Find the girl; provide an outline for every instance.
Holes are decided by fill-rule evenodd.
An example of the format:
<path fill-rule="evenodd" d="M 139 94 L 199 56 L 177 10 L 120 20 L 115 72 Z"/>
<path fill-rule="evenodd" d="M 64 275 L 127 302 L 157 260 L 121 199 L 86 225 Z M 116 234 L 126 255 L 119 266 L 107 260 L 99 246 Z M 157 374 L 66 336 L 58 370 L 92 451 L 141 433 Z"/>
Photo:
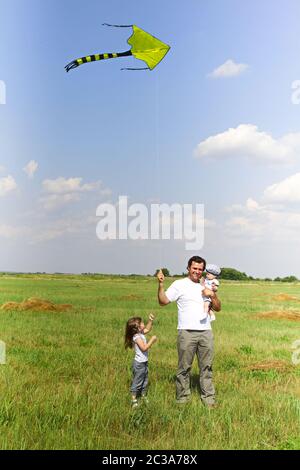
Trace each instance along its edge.
<path fill-rule="evenodd" d="M 132 366 L 133 378 L 130 390 L 132 394 L 132 407 L 134 408 L 138 406 L 137 398 L 140 394 L 143 400 L 147 401 L 146 397 L 148 382 L 148 351 L 153 344 L 157 341 L 157 336 L 152 336 L 148 344 L 145 335 L 151 331 L 154 318 L 154 314 L 150 314 L 147 325 L 145 326 L 143 320 L 139 317 L 135 317 L 131 318 L 127 321 L 125 335 L 125 349 L 134 347 L 135 351 L 135 357 Z"/>

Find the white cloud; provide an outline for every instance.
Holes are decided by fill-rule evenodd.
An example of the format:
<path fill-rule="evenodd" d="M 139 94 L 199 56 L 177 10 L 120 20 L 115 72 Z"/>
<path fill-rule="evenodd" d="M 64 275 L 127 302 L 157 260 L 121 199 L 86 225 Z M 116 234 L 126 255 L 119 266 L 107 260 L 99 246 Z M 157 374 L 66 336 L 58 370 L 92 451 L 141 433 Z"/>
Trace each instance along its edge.
<path fill-rule="evenodd" d="M 252 160 L 270 163 L 288 164 L 294 162 L 300 149 L 300 133 L 287 134 L 281 138 L 276 140 L 269 133 L 259 131 L 257 126 L 250 124 L 242 124 L 235 128 L 230 128 L 226 131 L 210 137 L 199 143 L 195 151 L 196 158 L 208 158 L 212 159 L 233 157 L 238 158 L 249 158 Z"/>
<path fill-rule="evenodd" d="M 250 198 L 249 198 L 244 205 L 234 205 L 226 211 L 231 213 L 231 215 L 225 224 L 225 235 L 232 239 L 249 243 L 257 242 L 257 241 L 286 243 L 299 242 L 300 220 L 300 214 L 289 209 L 280 206 L 262 205 Z"/>
<path fill-rule="evenodd" d="M 214 78 L 225 78 L 232 77 L 240 75 L 249 68 L 248 64 L 239 63 L 241 64 L 236 63 L 231 59 L 229 59 L 223 64 L 217 68 L 210 74 L 209 73 L 209 77 Z"/>
<path fill-rule="evenodd" d="M 101 182 L 97 182 L 84 184 L 81 184 L 82 180 L 80 177 L 72 178 L 67 179 L 63 177 L 60 177 L 54 180 L 47 180 L 43 181 L 43 187 L 45 191 L 49 193 L 60 194 L 79 192 L 86 192 L 93 191 L 97 189 L 101 186 Z"/>
<path fill-rule="evenodd" d="M 0 197 L 5 195 L 14 190 L 17 188 L 17 185 L 13 177 L 9 175 L 8 176 L 0 179 Z"/>
<path fill-rule="evenodd" d="M 258 210 L 260 207 L 258 203 L 253 199 L 252 198 L 248 198 L 248 200 L 246 202 L 246 206 L 248 210 L 253 211 Z"/>
<path fill-rule="evenodd" d="M 270 203 L 300 203 L 300 173 L 296 173 L 280 182 L 270 186 L 265 189 L 264 194 L 264 200 Z"/>
<path fill-rule="evenodd" d="M 31 230 L 27 227 L 21 227 L 13 226 L 5 224 L 0 224 L 0 237 L 5 238 L 11 239 L 15 239 L 21 236 L 27 235 L 30 231 Z"/>
<path fill-rule="evenodd" d="M 81 235 L 85 236 L 90 234 L 94 234 L 97 221 L 95 217 L 88 216 L 84 215 L 79 218 L 77 217 L 73 217 L 61 219 L 57 218 L 52 220 L 35 223 L 28 226 L 4 224 L 0 224 L 0 239 L 4 238 L 12 240 L 18 240 L 22 239 L 31 245 L 37 244 L 63 237 L 64 236 Z"/>
<path fill-rule="evenodd" d="M 68 216 L 60 216 L 56 217 L 45 213 L 41 211 L 35 211 L 31 213 L 27 213 L 25 218 L 24 214 L 15 216 L 16 224 L 9 221 L 0 221 L 0 239 L 3 238 L 14 240 L 22 240 L 31 245 L 38 244 L 43 242 L 60 238 L 72 236 L 95 237 L 95 231 L 98 220 L 96 216 L 90 214 L 91 210 L 90 208 L 83 209 L 78 213 L 69 214 Z M 26 224 L 21 222 L 26 218 Z"/>
<path fill-rule="evenodd" d="M 89 217 L 83 216 L 85 217 L 76 218 L 76 217 L 64 219 L 56 219 L 49 223 L 44 226 L 40 226 L 35 228 L 33 235 L 29 241 L 29 243 L 33 245 L 57 239 L 66 236 L 79 235 L 86 236 L 90 234 L 95 235 L 95 229 L 97 221 L 95 217 L 87 216 Z"/>
<path fill-rule="evenodd" d="M 23 170 L 27 175 L 29 178 L 33 178 L 36 171 L 37 171 L 38 167 L 38 163 L 36 161 L 32 160 L 23 168 Z"/>
<path fill-rule="evenodd" d="M 40 201 L 42 204 L 45 210 L 50 210 L 57 209 L 67 204 L 81 200 L 80 199 L 80 195 L 76 193 L 70 193 L 68 194 L 52 194 L 41 198 Z"/>
<path fill-rule="evenodd" d="M 41 204 L 42 203 L 45 210 L 55 210 L 67 204 L 81 200 L 81 197 L 83 193 L 97 192 L 100 196 L 105 197 L 111 195 L 111 190 L 108 188 L 104 188 L 101 181 L 97 181 L 95 182 L 82 184 L 82 177 L 71 178 L 67 179 L 63 177 L 60 177 L 54 180 L 44 180 L 42 184 L 45 193 L 49 193 L 40 199 Z"/>
<path fill-rule="evenodd" d="M 253 239 L 261 238 L 265 232 L 265 228 L 259 223 L 253 220 L 250 216 L 245 216 L 241 215 L 239 216 L 233 217 L 226 222 L 225 228 L 225 232 L 232 237 L 242 238 L 246 238 L 250 241 L 253 241 Z"/>
<path fill-rule="evenodd" d="M 101 197 L 102 196 L 111 196 L 112 192 L 111 189 L 107 188 L 104 188 L 100 190 Z"/>

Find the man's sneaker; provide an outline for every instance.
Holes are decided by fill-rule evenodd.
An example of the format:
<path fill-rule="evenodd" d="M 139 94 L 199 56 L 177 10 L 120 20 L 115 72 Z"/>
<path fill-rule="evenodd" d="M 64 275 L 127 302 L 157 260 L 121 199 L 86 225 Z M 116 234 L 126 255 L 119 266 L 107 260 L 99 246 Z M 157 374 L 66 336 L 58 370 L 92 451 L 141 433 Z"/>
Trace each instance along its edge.
<path fill-rule="evenodd" d="M 186 396 L 188 397 L 183 397 L 176 400 L 176 403 L 179 404 L 185 404 L 190 402 L 191 400 L 191 396 Z"/>
<path fill-rule="evenodd" d="M 148 403 L 149 405 L 149 400 L 147 396 L 146 395 L 142 395 L 141 398 L 142 402 L 147 405 Z"/>
<path fill-rule="evenodd" d="M 133 399 L 131 402 L 131 406 L 133 410 L 134 409 L 138 407 L 138 403 L 137 399 Z"/>
<path fill-rule="evenodd" d="M 207 408 L 214 409 L 218 408 L 218 404 L 217 403 L 214 403 L 207 406 L 209 407 Z"/>
<path fill-rule="evenodd" d="M 218 405 L 217 403 L 211 403 L 205 404 L 205 403 L 203 404 L 207 407 L 206 408 L 211 409 L 215 409 L 219 406 Z"/>

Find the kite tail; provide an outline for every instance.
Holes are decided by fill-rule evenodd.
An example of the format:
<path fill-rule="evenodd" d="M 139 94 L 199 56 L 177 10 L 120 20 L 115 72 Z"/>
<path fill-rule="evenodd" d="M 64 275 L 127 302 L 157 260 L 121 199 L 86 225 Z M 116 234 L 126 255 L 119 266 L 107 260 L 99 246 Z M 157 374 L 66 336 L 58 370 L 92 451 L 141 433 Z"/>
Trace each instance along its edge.
<path fill-rule="evenodd" d="M 83 57 L 75 60 L 71 62 L 67 65 L 65 67 L 66 72 L 68 72 L 73 69 L 85 63 L 108 59 L 122 57 L 127 56 L 131 56 L 132 54 L 131 50 L 128 50 L 128 51 L 120 53 L 113 53 L 97 54 Z"/>

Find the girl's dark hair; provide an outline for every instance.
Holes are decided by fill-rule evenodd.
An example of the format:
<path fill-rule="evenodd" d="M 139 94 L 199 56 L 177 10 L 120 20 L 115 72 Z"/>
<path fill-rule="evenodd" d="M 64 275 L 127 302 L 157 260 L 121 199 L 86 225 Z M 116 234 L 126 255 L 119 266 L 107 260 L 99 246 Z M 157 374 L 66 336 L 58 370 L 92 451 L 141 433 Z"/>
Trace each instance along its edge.
<path fill-rule="evenodd" d="M 133 346 L 133 336 L 139 332 L 139 328 L 142 321 L 142 317 L 133 317 L 128 320 L 126 325 L 125 334 L 125 349 L 134 347 Z"/>

